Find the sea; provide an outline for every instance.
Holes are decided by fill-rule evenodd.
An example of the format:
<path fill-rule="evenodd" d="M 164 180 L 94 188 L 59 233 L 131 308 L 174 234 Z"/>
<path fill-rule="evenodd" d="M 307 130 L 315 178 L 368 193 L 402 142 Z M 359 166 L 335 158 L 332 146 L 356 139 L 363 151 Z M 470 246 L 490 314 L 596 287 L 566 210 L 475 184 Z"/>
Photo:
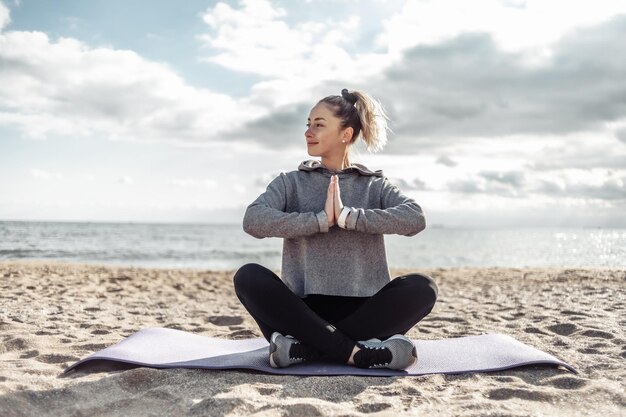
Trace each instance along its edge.
<path fill-rule="evenodd" d="M 256 238 L 244 233 L 241 224 L 138 223 L 0 221 L 0 260 L 28 260 L 33 259 L 158 268 L 178 268 L 224 270 L 235 270 L 245 263 L 254 262 L 280 271 L 283 238 Z M 385 235 L 386 252 L 389 268 L 405 268 L 494 267 L 600 267 L 626 268 L 626 229 L 586 228 L 511 228 L 496 229 L 451 228 L 441 226 L 428 228 L 415 236 Z"/>

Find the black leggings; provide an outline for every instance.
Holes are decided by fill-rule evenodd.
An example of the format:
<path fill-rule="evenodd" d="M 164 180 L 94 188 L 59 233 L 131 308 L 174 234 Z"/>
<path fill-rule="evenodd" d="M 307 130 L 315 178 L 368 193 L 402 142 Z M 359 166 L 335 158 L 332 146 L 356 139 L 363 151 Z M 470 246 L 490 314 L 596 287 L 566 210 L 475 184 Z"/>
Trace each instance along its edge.
<path fill-rule="evenodd" d="M 431 311 L 437 298 L 437 286 L 430 277 L 415 273 L 396 277 L 371 297 L 356 297 L 334 296 L 314 294 L 301 298 L 294 294 L 274 272 L 264 266 L 254 263 L 249 263 L 242 266 L 234 275 L 234 288 L 238 298 L 257 323 L 265 338 L 269 341 L 273 332 L 277 331 L 284 335 L 290 335 L 318 351 L 321 357 L 334 362 L 347 363 L 357 341 L 375 338 L 383 340 L 395 334 L 405 334 Z"/>

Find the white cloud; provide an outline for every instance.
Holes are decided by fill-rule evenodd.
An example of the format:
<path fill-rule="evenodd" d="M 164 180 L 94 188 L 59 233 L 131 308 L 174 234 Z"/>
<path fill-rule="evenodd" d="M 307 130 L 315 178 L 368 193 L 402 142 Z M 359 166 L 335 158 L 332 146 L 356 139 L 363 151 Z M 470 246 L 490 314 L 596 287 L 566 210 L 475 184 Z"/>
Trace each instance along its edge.
<path fill-rule="evenodd" d="M 385 31 L 377 38 L 377 43 L 388 48 L 392 56 L 397 56 L 402 52 L 416 45 L 440 43 L 466 32 L 486 32 L 492 35 L 499 47 L 507 51 L 527 53 L 527 63 L 531 64 L 541 62 L 551 54 L 549 44 L 556 41 L 567 32 L 582 26 L 594 25 L 620 13 L 626 13 L 626 4 L 621 0 L 599 0 L 591 2 L 574 2 L 566 0 L 532 0 L 511 2 L 510 0 L 475 0 L 468 2 L 453 0 L 439 0 L 435 1 L 407 1 L 402 10 L 384 21 Z"/>
<path fill-rule="evenodd" d="M 65 177 L 60 173 L 53 172 L 35 168 L 31 168 L 29 172 L 32 177 L 38 180 L 48 181 L 61 180 Z"/>
<path fill-rule="evenodd" d="M 134 179 L 132 177 L 128 176 L 124 176 L 118 179 L 118 183 L 120 183 L 126 185 L 131 185 L 135 183 Z"/>
<path fill-rule="evenodd" d="M 214 141 L 225 131 L 259 111 L 248 104 L 239 102 L 229 96 L 190 86 L 166 64 L 148 61 L 132 51 L 113 49 L 109 47 L 91 47 L 73 38 L 60 38 L 54 42 L 43 32 L 5 31 L 0 33 L 0 60 L 4 62 L 0 69 L 0 125 L 7 125 L 19 129 L 24 135 L 36 138 L 44 138 L 51 135 L 86 136 L 103 133 L 112 139 L 143 141 L 177 141 L 204 144 Z M 0 15 L 7 9 L 2 5 Z"/>
<path fill-rule="evenodd" d="M 8 8 L 1 2 L 0 3 L 0 30 L 2 30 L 5 26 L 9 24 L 10 20 L 10 12 Z"/>
<path fill-rule="evenodd" d="M 203 19 L 216 35 L 206 34 L 200 37 L 210 47 L 223 52 L 205 59 L 233 70 L 252 73 L 274 78 L 302 78 L 316 73 L 318 79 L 324 79 L 340 70 L 350 70 L 346 66 L 353 63 L 351 58 L 340 45 L 348 39 L 347 33 L 354 30 L 360 20 L 355 16 L 341 22 L 334 21 L 318 22 L 312 21 L 290 26 L 285 22 L 286 10 L 279 8 L 274 8 L 267 0 L 243 0 L 240 9 L 235 9 L 224 3 L 219 3 L 204 14 Z"/>
<path fill-rule="evenodd" d="M 355 83 L 377 72 L 388 64 L 383 55 L 372 53 L 354 54 L 347 51 L 362 28 L 359 16 L 354 15 L 338 20 L 329 19 L 304 21 L 299 23 L 289 23 L 286 9 L 275 7 L 267 0 L 241 0 L 237 9 L 221 2 L 206 11 L 203 17 L 211 32 L 198 37 L 211 51 L 220 51 L 202 59 L 235 71 L 256 74 L 266 78 L 252 87 L 251 101 L 273 108 L 307 99 L 311 101 L 318 97 L 318 91 L 312 91 L 326 80 L 348 81 Z"/>
<path fill-rule="evenodd" d="M 195 187 L 203 187 L 209 189 L 217 187 L 217 181 L 213 179 L 208 178 L 204 179 L 198 178 L 176 178 L 172 179 L 166 180 L 166 184 L 184 188 Z"/>

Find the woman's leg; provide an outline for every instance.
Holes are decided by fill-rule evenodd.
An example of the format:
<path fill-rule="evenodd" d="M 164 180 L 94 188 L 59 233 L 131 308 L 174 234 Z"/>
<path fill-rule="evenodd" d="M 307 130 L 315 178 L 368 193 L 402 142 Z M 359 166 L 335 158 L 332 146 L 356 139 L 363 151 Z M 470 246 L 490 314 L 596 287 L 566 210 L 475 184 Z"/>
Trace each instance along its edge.
<path fill-rule="evenodd" d="M 435 283 L 430 277 L 420 274 L 409 274 L 393 279 L 374 295 L 367 300 L 353 313 L 335 324 L 336 327 L 353 340 L 358 341 L 374 338 L 385 339 L 395 334 L 405 334 L 418 322 L 430 313 L 436 301 L 438 289 Z"/>
<path fill-rule="evenodd" d="M 327 358 L 342 363 L 346 363 L 355 345 L 355 342 L 311 310 L 303 300 L 292 292 L 274 272 L 256 263 L 248 263 L 240 268 L 234 275 L 234 286 L 237 297 L 255 320 L 259 326 L 265 338 L 269 341 L 273 332 L 277 331 L 284 335 L 291 335 L 305 344 L 316 349 Z"/>

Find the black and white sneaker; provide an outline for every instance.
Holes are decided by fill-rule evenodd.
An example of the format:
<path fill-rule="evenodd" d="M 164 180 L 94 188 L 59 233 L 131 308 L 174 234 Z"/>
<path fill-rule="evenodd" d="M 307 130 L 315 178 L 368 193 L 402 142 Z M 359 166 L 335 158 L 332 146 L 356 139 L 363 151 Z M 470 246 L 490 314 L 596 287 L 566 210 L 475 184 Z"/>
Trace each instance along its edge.
<path fill-rule="evenodd" d="M 284 336 L 278 332 L 274 332 L 271 337 L 270 341 L 269 354 L 270 365 L 275 368 L 281 368 L 306 361 L 309 361 L 317 357 L 317 351 L 310 347 L 303 344 L 292 336 L 288 335 Z"/>
<path fill-rule="evenodd" d="M 417 358 L 417 354 L 416 349 L 411 339 L 401 334 L 397 334 L 383 341 L 376 339 L 372 339 L 365 341 L 358 341 L 357 346 L 361 349 L 356 352 L 353 359 L 356 366 L 362 368 L 385 368 L 401 370 L 407 368 L 416 362 Z"/>

